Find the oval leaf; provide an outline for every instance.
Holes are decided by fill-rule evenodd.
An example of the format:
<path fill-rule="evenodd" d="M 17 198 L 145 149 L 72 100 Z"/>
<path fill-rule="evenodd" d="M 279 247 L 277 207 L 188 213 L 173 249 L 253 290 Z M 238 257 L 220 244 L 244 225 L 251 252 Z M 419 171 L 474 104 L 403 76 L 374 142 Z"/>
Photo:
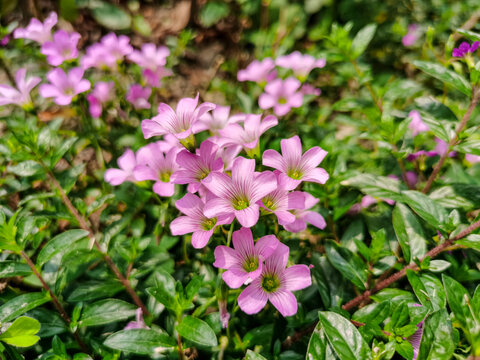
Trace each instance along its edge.
<path fill-rule="evenodd" d="M 49 241 L 42 249 L 38 255 L 37 260 L 37 266 L 41 267 L 53 257 L 57 254 L 68 250 L 73 243 L 88 236 L 88 231 L 80 229 L 75 229 L 66 231 L 56 236 Z"/>
<path fill-rule="evenodd" d="M 128 330 L 122 330 L 111 335 L 105 340 L 103 344 L 108 347 L 117 350 L 138 354 L 150 355 L 154 353 L 155 349 L 159 347 L 174 347 L 176 343 L 174 339 L 165 334 L 161 334 L 151 329 L 132 329 Z"/>
<path fill-rule="evenodd" d="M 97 302 L 86 307 L 83 312 L 79 324 L 81 326 L 88 326 L 101 325 L 117 321 L 121 321 L 136 315 L 136 306 L 124 301 L 115 299 L 106 299 Z"/>
<path fill-rule="evenodd" d="M 202 346 L 210 347 L 211 346 L 217 346 L 218 342 L 215 333 L 207 323 L 197 318 L 191 316 L 187 316 L 182 319 L 181 323 L 177 326 L 177 330 L 179 334 L 183 337 L 188 340 L 196 343 Z"/>

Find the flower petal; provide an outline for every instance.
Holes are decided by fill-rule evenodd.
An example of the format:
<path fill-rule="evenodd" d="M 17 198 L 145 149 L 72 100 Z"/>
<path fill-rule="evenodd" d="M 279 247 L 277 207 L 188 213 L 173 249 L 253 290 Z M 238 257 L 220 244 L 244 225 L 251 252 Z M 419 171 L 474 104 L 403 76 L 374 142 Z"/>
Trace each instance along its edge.
<path fill-rule="evenodd" d="M 206 231 L 204 230 L 200 230 L 193 233 L 191 243 L 192 241 L 192 246 L 197 249 L 200 249 L 206 246 L 210 239 L 213 233 L 213 229 L 211 230 Z"/>
<path fill-rule="evenodd" d="M 311 285 L 312 283 L 311 277 L 310 270 L 307 265 L 293 265 L 288 268 L 284 271 L 285 281 L 285 286 L 287 290 L 292 291 L 300 290 L 305 288 Z"/>
<path fill-rule="evenodd" d="M 276 235 L 267 235 L 262 237 L 256 242 L 255 247 L 255 252 L 258 254 L 263 256 L 263 259 L 267 259 L 274 252 L 277 247 L 279 243 L 279 240 L 274 236 Z"/>
<path fill-rule="evenodd" d="M 241 225 L 248 228 L 253 226 L 258 222 L 259 214 L 259 206 L 256 204 L 251 204 L 250 206 L 242 210 L 234 210 L 235 216 Z"/>
<path fill-rule="evenodd" d="M 212 265 L 218 268 L 228 269 L 235 265 L 239 264 L 239 259 L 235 250 L 227 246 L 219 245 L 214 250 L 215 261 Z"/>
<path fill-rule="evenodd" d="M 289 316 L 295 315 L 297 311 L 298 306 L 297 305 L 297 301 L 294 295 L 290 291 L 286 290 L 280 290 L 274 293 L 269 294 L 269 300 L 275 307 L 284 317 Z"/>
<path fill-rule="evenodd" d="M 261 311 L 265 306 L 267 302 L 268 298 L 266 294 L 260 286 L 260 281 L 255 281 L 244 289 L 238 298 L 238 304 L 241 310 L 248 314 L 255 314 Z"/>

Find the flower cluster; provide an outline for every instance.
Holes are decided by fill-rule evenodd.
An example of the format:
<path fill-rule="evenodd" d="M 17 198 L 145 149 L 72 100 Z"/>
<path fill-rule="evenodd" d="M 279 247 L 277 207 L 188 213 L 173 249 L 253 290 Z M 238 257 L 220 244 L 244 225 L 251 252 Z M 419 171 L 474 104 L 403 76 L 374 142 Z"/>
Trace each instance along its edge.
<path fill-rule="evenodd" d="M 283 116 L 290 112 L 292 108 L 297 108 L 303 105 L 304 95 L 320 95 L 320 90 L 305 82 L 310 72 L 315 68 L 320 68 L 324 67 L 326 63 L 325 59 L 317 59 L 312 56 L 296 51 L 290 54 L 278 57 L 274 60 L 270 58 L 266 58 L 261 61 L 255 60 L 250 63 L 246 69 L 239 71 L 237 77 L 239 81 L 252 81 L 257 83 L 262 87 L 264 91 L 258 99 L 260 108 L 264 110 L 273 108 L 273 112 L 278 116 Z M 282 74 L 287 70 L 285 77 L 278 77 L 279 72 L 276 67 L 283 69 Z"/>

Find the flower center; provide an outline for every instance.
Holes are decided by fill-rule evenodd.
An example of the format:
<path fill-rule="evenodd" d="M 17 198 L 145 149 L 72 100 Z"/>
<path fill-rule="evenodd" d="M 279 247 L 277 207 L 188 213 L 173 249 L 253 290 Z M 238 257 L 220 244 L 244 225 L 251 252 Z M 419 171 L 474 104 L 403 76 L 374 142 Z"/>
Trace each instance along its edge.
<path fill-rule="evenodd" d="M 210 218 L 212 219 L 207 219 L 203 221 L 202 226 L 202 227 L 205 231 L 209 231 L 210 230 L 216 225 L 217 219 L 215 218 Z"/>
<path fill-rule="evenodd" d="M 274 207 L 275 207 L 274 204 L 273 200 L 269 197 L 265 197 L 262 201 L 265 207 L 271 210 L 275 210 Z"/>
<path fill-rule="evenodd" d="M 249 205 L 249 203 L 247 199 L 241 198 L 238 198 L 234 199 L 232 204 L 235 210 L 242 210 L 248 207 Z"/>
<path fill-rule="evenodd" d="M 262 277 L 261 286 L 267 293 L 271 293 L 277 290 L 280 286 L 280 282 L 277 276 L 273 274 L 269 274 Z"/>
<path fill-rule="evenodd" d="M 65 95 L 70 96 L 75 94 L 74 89 L 70 87 L 69 87 L 65 89 L 64 92 Z"/>
<path fill-rule="evenodd" d="M 254 271 L 258 269 L 259 263 L 258 258 L 254 257 L 255 258 L 247 258 L 245 262 L 243 264 L 243 268 L 246 272 L 250 272 Z"/>
<path fill-rule="evenodd" d="M 162 182 L 170 182 L 170 178 L 171 172 L 166 171 L 164 172 L 160 172 L 159 177 Z"/>
<path fill-rule="evenodd" d="M 302 176 L 302 174 L 299 170 L 295 169 L 289 169 L 287 173 L 287 175 L 291 178 L 296 180 L 300 180 Z"/>
<path fill-rule="evenodd" d="M 278 101 L 279 104 L 286 104 L 287 102 L 288 101 L 284 98 L 279 98 Z"/>

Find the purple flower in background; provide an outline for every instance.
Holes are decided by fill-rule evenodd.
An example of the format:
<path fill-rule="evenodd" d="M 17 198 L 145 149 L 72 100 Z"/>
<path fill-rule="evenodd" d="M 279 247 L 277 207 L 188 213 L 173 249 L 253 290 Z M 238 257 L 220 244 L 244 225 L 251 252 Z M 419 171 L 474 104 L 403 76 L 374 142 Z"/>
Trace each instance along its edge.
<path fill-rule="evenodd" d="M 10 36 L 8 35 L 4 36 L 0 41 L 0 46 L 6 46 L 10 40 Z"/>
<path fill-rule="evenodd" d="M 308 223 L 320 229 L 324 229 L 326 227 L 326 223 L 322 215 L 318 213 L 313 211 L 308 211 L 318 203 L 319 199 L 315 198 L 311 194 L 304 192 L 305 199 L 305 203 L 304 209 L 296 210 L 291 211 L 296 218 L 293 222 L 283 225 L 286 230 L 294 233 L 302 231 L 306 229 Z"/>
<path fill-rule="evenodd" d="M 163 46 L 156 47 L 154 43 L 142 44 L 141 51 L 135 50 L 130 54 L 128 56 L 129 60 L 133 61 L 143 69 L 143 74 L 148 84 L 154 87 L 159 87 L 162 78 L 171 74 L 171 72 L 163 67 L 166 65 L 166 60 L 170 53 L 169 49 L 167 47 Z"/>
<path fill-rule="evenodd" d="M 121 184 L 126 181 L 135 182 L 136 180 L 134 176 L 133 171 L 137 163 L 136 157 L 134 153 L 131 149 L 126 149 L 123 155 L 118 158 L 117 163 L 120 169 L 106 169 L 104 177 L 106 182 L 110 183 L 111 185 L 116 186 Z"/>
<path fill-rule="evenodd" d="M 408 160 L 406 161 L 413 161 L 422 156 L 426 156 L 431 157 L 438 155 L 439 154 L 435 151 L 429 151 L 421 150 L 414 153 L 408 155 L 406 159 Z"/>
<path fill-rule="evenodd" d="M 110 100 L 111 100 L 112 96 L 111 92 L 114 86 L 114 82 L 103 82 L 101 81 L 96 83 L 94 88 L 91 93 L 87 95 L 87 99 L 89 103 L 89 111 L 91 116 L 96 118 L 101 116 L 102 110 L 102 105 Z"/>
<path fill-rule="evenodd" d="M 402 37 L 402 43 L 405 47 L 409 47 L 414 45 L 417 41 L 420 35 L 419 28 L 418 24 L 410 24 L 408 27 L 408 31 L 406 35 Z"/>
<path fill-rule="evenodd" d="M 473 164 L 478 163 L 480 162 L 480 156 L 471 154 L 466 154 L 465 156 L 465 160 Z"/>
<path fill-rule="evenodd" d="M 238 157 L 233 164 L 231 178 L 224 173 L 216 172 L 212 172 L 203 184 L 209 190 L 219 198 L 210 199 L 206 204 L 204 213 L 208 218 L 216 217 L 221 215 L 234 214 L 237 219 L 242 226 L 247 227 L 253 226 L 257 223 L 259 216 L 259 208 L 258 201 L 277 187 L 276 177 L 273 173 L 268 171 L 255 175 L 255 160 Z"/>
<path fill-rule="evenodd" d="M 419 351 L 423 334 L 423 330 L 424 320 L 417 324 L 417 331 L 407 339 L 410 344 L 412 345 L 413 351 L 413 356 L 412 360 L 416 360 L 418 356 Z M 414 307 L 420 307 L 423 305 L 419 304 L 413 304 Z"/>
<path fill-rule="evenodd" d="M 293 70 L 294 74 L 303 78 L 304 78 L 315 68 L 323 68 L 326 64 L 326 60 L 322 58 L 323 59 L 317 59 L 310 55 L 306 54 L 302 54 L 298 51 L 294 51 L 293 53 L 286 55 L 278 57 L 275 62 L 277 66 Z"/>
<path fill-rule="evenodd" d="M 152 86 L 153 87 L 157 87 L 157 88 L 161 86 L 161 81 L 164 77 L 172 75 L 172 71 L 163 67 L 159 67 L 159 68 L 155 70 L 147 69 L 143 70 L 143 75 L 148 85 Z"/>
<path fill-rule="evenodd" d="M 217 157 L 218 146 L 210 141 L 205 139 L 200 146 L 200 149 L 196 152 L 199 154 L 193 154 L 185 149 L 179 153 L 178 153 L 176 161 L 183 168 L 172 174 L 172 181 L 177 184 L 188 184 L 188 191 L 193 193 L 197 192 L 201 184 L 205 181 L 204 179 L 212 172 L 222 172 L 224 167 L 221 157 Z"/>
<path fill-rule="evenodd" d="M 193 125 L 191 130 L 195 133 L 197 133 L 208 130 L 215 135 L 219 132 L 217 131 L 224 129 L 228 125 L 232 123 L 236 123 L 245 119 L 246 114 L 238 114 L 230 116 L 230 106 L 222 106 L 216 105 L 215 109 L 213 109 L 211 113 L 208 112 L 203 114 Z"/>
<path fill-rule="evenodd" d="M 103 36 L 100 43 L 104 48 L 107 54 L 113 58 L 115 62 L 121 60 L 126 56 L 133 52 L 133 48 L 130 44 L 130 37 L 123 35 L 118 36 L 114 33 L 110 33 L 104 36 Z"/>
<path fill-rule="evenodd" d="M 192 246 L 197 249 L 205 247 L 210 239 L 216 227 L 216 226 L 231 223 L 233 219 L 233 214 L 227 214 L 211 218 L 207 218 L 204 214 L 204 208 L 205 204 L 198 196 L 188 193 L 181 199 L 177 200 L 175 205 L 185 216 L 181 216 L 173 220 L 170 225 L 170 228 L 172 235 L 184 235 L 192 232 Z"/>
<path fill-rule="evenodd" d="M 41 51 L 42 54 L 46 55 L 48 63 L 54 66 L 58 66 L 65 61 L 77 58 L 78 54 L 77 45 L 81 35 L 75 32 L 70 34 L 63 30 L 58 30 L 53 36 L 53 40 L 45 42 L 42 46 Z"/>
<path fill-rule="evenodd" d="M 439 138 L 435 138 L 435 142 L 437 143 L 436 147 L 435 147 L 433 152 L 441 156 L 445 154 L 448 151 L 449 147 L 447 143 Z M 456 152 L 455 151 L 451 151 L 448 155 L 450 157 L 454 157 L 456 156 Z"/>
<path fill-rule="evenodd" d="M 307 150 L 302 156 L 302 146 L 300 138 L 297 135 L 291 138 L 281 140 L 281 144 L 282 156 L 276 151 L 271 149 L 267 150 L 263 153 L 263 165 L 277 169 L 281 172 L 280 176 L 284 179 L 287 190 L 293 190 L 303 181 L 314 182 L 323 184 L 328 180 L 329 176 L 327 172 L 322 168 L 317 167 L 327 155 L 326 151 L 317 146 Z"/>
<path fill-rule="evenodd" d="M 465 57 L 467 54 L 475 52 L 478 49 L 479 45 L 479 41 L 476 41 L 470 46 L 468 42 L 462 42 L 458 48 L 454 48 L 452 52 L 452 56 L 462 58 L 460 57 Z"/>
<path fill-rule="evenodd" d="M 126 96 L 126 100 L 131 103 L 136 110 L 143 109 L 149 109 L 151 106 L 148 100 L 151 94 L 152 89 L 147 87 L 143 88 L 138 84 L 132 84 Z"/>
<path fill-rule="evenodd" d="M 40 77 L 34 77 L 26 78 L 26 68 L 20 68 L 16 73 L 16 89 L 11 86 L 3 84 L 0 85 L 0 105 L 14 104 L 20 106 L 31 104 L 30 93 L 33 88 L 37 86 L 41 79 Z"/>
<path fill-rule="evenodd" d="M 410 119 L 411 117 L 411 121 L 408 126 L 412 131 L 414 137 L 415 136 L 421 132 L 425 132 L 429 130 L 429 127 L 422 120 L 421 116 L 419 112 L 415 110 L 411 110 L 408 116 Z"/>
<path fill-rule="evenodd" d="M 289 249 L 286 245 L 279 243 L 273 254 L 266 259 L 261 274 L 249 285 L 243 291 L 238 298 L 238 305 L 246 314 L 255 314 L 261 311 L 269 300 L 284 317 L 294 315 L 297 311 L 297 301 L 292 292 L 303 289 L 311 285 L 311 279 L 309 266 L 303 265 L 295 265 L 285 268 L 288 261 Z"/>
<path fill-rule="evenodd" d="M 116 66 L 115 62 L 115 58 L 110 54 L 109 54 L 104 46 L 98 43 L 90 45 L 86 50 L 86 54 L 81 58 L 80 62 L 83 69 L 87 69 L 93 67 L 101 69 L 105 67 L 107 68 L 111 68 L 115 65 Z"/>
<path fill-rule="evenodd" d="M 270 58 L 266 58 L 261 61 L 255 60 L 248 65 L 246 69 L 238 71 L 237 77 L 238 81 L 251 81 L 259 83 L 267 82 L 272 80 L 278 75 L 274 69 L 275 65 L 274 61 Z"/>
<path fill-rule="evenodd" d="M 137 329 L 148 329 L 148 328 L 145 323 L 143 317 L 143 313 L 141 308 L 138 308 L 136 312 L 136 321 L 132 321 L 130 322 L 125 326 L 124 330 Z"/>
<path fill-rule="evenodd" d="M 273 107 L 274 113 L 278 116 L 286 115 L 292 108 L 296 108 L 301 106 L 303 102 L 303 93 L 298 91 L 301 85 L 300 81 L 292 77 L 290 77 L 284 80 L 278 79 L 269 82 L 265 87 L 265 92 L 259 96 L 259 104 L 260 108 L 265 110 Z"/>
<path fill-rule="evenodd" d="M 214 253 L 215 261 L 212 266 L 227 270 L 222 274 L 222 278 L 229 287 L 235 289 L 240 287 L 244 284 L 249 284 L 262 273 L 263 266 L 263 262 L 271 256 L 279 244 L 279 240 L 273 235 L 268 235 L 261 237 L 255 244 L 254 242 L 251 230 L 248 228 L 242 228 L 233 233 L 233 249 L 229 247 L 221 245 L 216 247 Z"/>
<path fill-rule="evenodd" d="M 18 28 L 14 31 L 13 35 L 15 39 L 20 38 L 29 39 L 37 42 L 42 44 L 52 39 L 51 30 L 57 22 L 57 15 L 55 12 L 51 12 L 47 18 L 44 23 L 35 18 L 31 19 L 28 26 L 25 28 Z"/>
<path fill-rule="evenodd" d="M 312 95 L 317 96 L 321 95 L 321 89 L 313 87 L 313 86 L 309 84 L 305 84 L 301 87 L 300 92 L 304 95 Z"/>
<path fill-rule="evenodd" d="M 159 144 L 155 143 L 151 143 L 137 150 L 137 165 L 134 169 L 134 176 L 137 181 L 152 180 L 156 182 L 153 186 L 153 191 L 157 194 L 163 197 L 169 197 L 173 195 L 175 191 L 175 184 L 171 181 L 170 176 L 179 168 L 176 162 L 176 157 L 178 152 L 178 148 L 172 148 L 165 154 L 159 150 Z"/>
<path fill-rule="evenodd" d="M 66 105 L 70 104 L 74 96 L 85 91 L 89 90 L 91 85 L 89 81 L 83 78 L 84 70 L 78 67 L 70 70 L 67 75 L 61 68 L 56 68 L 48 72 L 46 76 L 50 83 L 40 85 L 39 89 L 41 97 L 48 98 L 53 97 L 56 104 L 61 105 Z"/>
<path fill-rule="evenodd" d="M 230 314 L 228 313 L 227 306 L 227 300 L 223 299 L 219 299 L 218 301 L 219 307 L 220 319 L 222 324 L 222 328 L 226 329 L 228 327 L 228 323 L 230 318 Z"/>
<path fill-rule="evenodd" d="M 192 133 L 192 126 L 194 122 L 206 112 L 215 108 L 215 104 L 206 102 L 201 104 L 197 107 L 199 97 L 199 93 L 195 98 L 183 98 L 178 103 L 175 111 L 168 105 L 164 103 L 161 103 L 158 108 L 158 114 L 150 120 L 148 119 L 142 121 L 141 126 L 145 139 L 147 139 L 154 136 L 163 135 L 170 133 L 174 135 L 180 140 L 188 138 Z"/>

